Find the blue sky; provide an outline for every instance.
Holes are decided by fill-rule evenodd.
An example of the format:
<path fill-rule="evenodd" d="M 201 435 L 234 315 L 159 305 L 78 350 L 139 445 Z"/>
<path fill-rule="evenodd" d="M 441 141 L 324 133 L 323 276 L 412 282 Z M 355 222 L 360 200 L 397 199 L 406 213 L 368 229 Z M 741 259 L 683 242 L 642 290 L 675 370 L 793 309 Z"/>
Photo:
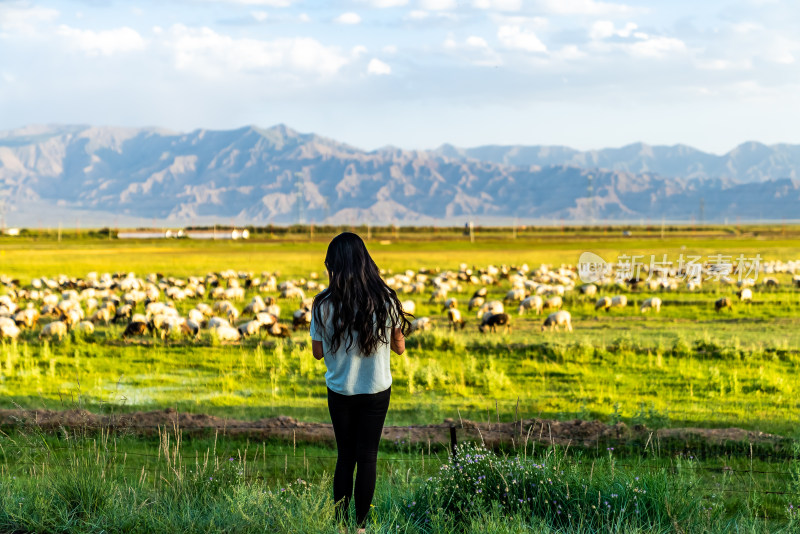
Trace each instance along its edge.
<path fill-rule="evenodd" d="M 201 0 L 124 2 L 95 0 L 47 2 L 0 0 L 0 131 L 30 124 L 69 123 L 127 126 L 157 126 L 180 131 L 284 123 L 301 131 L 311 131 L 369 149 L 391 144 L 404 148 L 432 148 L 446 142 L 462 146 L 489 144 L 559 144 L 587 150 L 641 141 L 652 144 L 687 144 L 720 154 L 745 141 L 800 143 L 800 2 L 776 0 L 619 0 Z"/>

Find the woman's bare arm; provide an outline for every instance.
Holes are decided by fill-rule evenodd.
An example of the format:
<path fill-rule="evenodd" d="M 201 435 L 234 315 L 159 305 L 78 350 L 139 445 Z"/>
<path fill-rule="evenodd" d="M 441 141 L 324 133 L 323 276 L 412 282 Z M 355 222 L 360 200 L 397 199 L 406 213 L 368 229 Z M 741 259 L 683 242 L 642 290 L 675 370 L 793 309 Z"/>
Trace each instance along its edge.
<path fill-rule="evenodd" d="M 324 359 L 324 354 L 323 343 L 320 341 L 312 340 L 312 353 L 315 359 L 320 360 Z"/>
<path fill-rule="evenodd" d="M 399 355 L 403 354 L 405 350 L 405 338 L 400 328 L 393 328 L 392 332 L 391 345 L 391 350 Z"/>

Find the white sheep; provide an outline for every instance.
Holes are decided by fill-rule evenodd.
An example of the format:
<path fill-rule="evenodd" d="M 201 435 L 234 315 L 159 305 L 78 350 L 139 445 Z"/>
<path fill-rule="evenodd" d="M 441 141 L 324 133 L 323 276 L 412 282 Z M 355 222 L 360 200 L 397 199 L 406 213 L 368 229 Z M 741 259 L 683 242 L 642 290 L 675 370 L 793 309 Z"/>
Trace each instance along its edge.
<path fill-rule="evenodd" d="M 241 337 L 240 333 L 237 329 L 230 326 L 221 325 L 213 329 L 215 333 L 218 340 L 223 342 L 228 341 L 239 341 Z"/>
<path fill-rule="evenodd" d="M 465 322 L 460 311 L 455 308 L 450 308 L 447 310 L 447 314 L 450 326 L 453 329 L 460 327 L 462 330 L 465 326 Z"/>
<path fill-rule="evenodd" d="M 554 309 L 559 310 L 563 305 L 563 300 L 561 296 L 554 296 L 545 300 L 543 304 L 543 309 Z"/>
<path fill-rule="evenodd" d="M 75 326 L 74 330 L 89 335 L 93 334 L 95 331 L 95 327 L 93 322 L 87 321 L 81 321 Z"/>
<path fill-rule="evenodd" d="M 515 301 L 520 302 L 524 300 L 526 296 L 525 290 L 520 288 L 516 289 L 512 289 L 506 293 L 503 299 L 504 303 L 509 301 L 513 302 Z"/>
<path fill-rule="evenodd" d="M 58 338 L 59 341 L 63 339 L 63 337 L 67 335 L 68 328 L 66 323 L 62 321 L 54 321 L 49 323 L 43 327 L 39 335 L 39 339 L 46 338 Z"/>
<path fill-rule="evenodd" d="M 404 311 L 409 314 L 414 315 L 416 306 L 415 307 L 415 302 L 412 300 L 405 300 L 401 302 L 401 306 L 403 310 Z"/>
<path fill-rule="evenodd" d="M 654 309 L 656 313 L 660 313 L 660 309 L 662 302 L 659 297 L 650 297 L 643 302 L 640 309 L 641 313 L 647 313 L 650 309 Z"/>
<path fill-rule="evenodd" d="M 518 310 L 518 314 L 522 315 L 528 310 L 532 310 L 536 312 L 536 315 L 540 315 L 542 311 L 544 303 L 542 297 L 538 295 L 534 295 L 526 298 L 521 302 Z"/>
<path fill-rule="evenodd" d="M 428 331 L 432 329 L 433 325 L 429 317 L 422 317 L 415 319 L 411 322 L 410 333 L 413 333 L 419 331 Z"/>
<path fill-rule="evenodd" d="M 567 310 L 559 310 L 548 315 L 542 326 L 542 331 L 549 329 L 550 331 L 557 330 L 561 327 L 565 327 L 568 332 L 572 332 L 571 315 Z"/>
<path fill-rule="evenodd" d="M 504 313 L 504 306 L 502 302 L 497 300 L 487 302 L 480 307 L 477 313 L 477 318 L 481 319 L 485 315 L 491 315 L 500 314 Z"/>
<path fill-rule="evenodd" d="M 744 288 L 737 292 L 737 294 L 742 302 L 746 301 L 750 301 L 751 302 L 753 297 L 752 290 L 749 288 Z"/>

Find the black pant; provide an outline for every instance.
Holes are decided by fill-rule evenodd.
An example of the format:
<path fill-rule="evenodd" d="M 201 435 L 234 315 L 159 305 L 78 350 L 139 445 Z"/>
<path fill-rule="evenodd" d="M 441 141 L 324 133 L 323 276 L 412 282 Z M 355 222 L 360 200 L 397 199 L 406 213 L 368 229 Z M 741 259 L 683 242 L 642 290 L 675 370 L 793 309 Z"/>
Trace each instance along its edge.
<path fill-rule="evenodd" d="M 357 524 L 363 528 L 370 507 L 376 484 L 376 469 L 378 448 L 389 404 L 391 391 L 391 387 L 376 394 L 341 395 L 328 388 L 328 405 L 337 444 L 337 459 L 333 484 L 334 499 L 338 518 L 342 519 L 349 507 L 350 497 L 354 495 Z M 358 467 L 355 480 L 355 492 L 353 485 L 353 473 L 357 464 Z"/>

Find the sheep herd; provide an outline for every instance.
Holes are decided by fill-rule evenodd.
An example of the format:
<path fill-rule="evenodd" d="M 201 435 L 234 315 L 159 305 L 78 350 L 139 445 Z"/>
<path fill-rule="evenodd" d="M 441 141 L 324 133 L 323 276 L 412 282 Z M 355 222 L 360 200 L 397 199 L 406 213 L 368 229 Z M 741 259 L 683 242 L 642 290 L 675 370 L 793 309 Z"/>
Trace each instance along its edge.
<path fill-rule="evenodd" d="M 39 329 L 38 338 L 60 341 L 71 332 L 79 332 L 87 336 L 93 335 L 98 327 L 114 324 L 123 325 L 122 340 L 145 336 L 198 338 L 203 329 L 220 341 L 233 342 L 263 333 L 275 337 L 289 337 L 292 331 L 310 326 L 312 299 L 306 296 L 307 292 L 315 293 L 326 287 L 317 281 L 318 275 L 312 272 L 308 279 L 291 279 L 278 282 L 278 273 L 263 272 L 259 277 L 251 273 L 228 270 L 197 277 L 176 278 L 153 273 L 141 278 L 132 273 L 89 273 L 84 279 L 65 276 L 35 278 L 27 285 L 0 274 L 0 282 L 6 293 L 0 296 L 0 339 L 18 339 L 23 330 Z M 277 299 L 288 301 L 294 308 L 290 324 L 281 321 L 281 308 Z M 195 306 L 180 313 L 181 302 L 196 299 Z M 245 295 L 248 291 L 255 294 L 245 303 Z"/>
<path fill-rule="evenodd" d="M 64 275 L 34 278 L 27 284 L 0 274 L 0 339 L 18 339 L 23 331 L 38 332 L 38 339 L 62 340 L 72 331 L 92 336 L 96 329 L 114 324 L 124 327 L 120 337 L 126 341 L 140 336 L 198 339 L 203 331 L 223 342 L 238 342 L 244 338 L 262 335 L 288 338 L 292 331 L 309 328 L 313 295 L 325 288 L 315 272 L 306 277 L 281 280 L 278 272 L 255 273 L 227 270 L 198 276 L 176 277 L 155 273 L 140 277 L 133 273 L 90 273 L 81 279 Z M 701 277 L 685 280 L 680 272 L 660 272 L 658 277 L 620 279 L 611 273 L 593 283 L 580 283 L 576 265 L 542 265 L 532 270 L 527 264 L 478 267 L 462 264 L 455 270 L 426 269 L 410 270 L 400 273 L 382 272 L 386 283 L 399 294 L 404 309 L 413 315 L 412 332 L 431 330 L 438 321 L 433 317 L 417 315 L 416 302 L 423 300 L 440 311 L 450 329 L 464 330 L 470 317 L 475 317 L 478 332 L 485 333 L 512 330 L 512 317 L 508 309 L 516 309 L 517 316 L 546 314 L 541 324 L 541 331 L 573 331 L 572 316 L 564 307 L 565 301 L 594 302 L 595 314 L 628 307 L 628 296 L 615 293 L 644 290 L 648 292 L 700 291 L 704 283 L 716 283 L 738 290 L 731 296 L 724 296 L 712 301 L 716 312 L 733 309 L 734 296 L 741 302 L 751 302 L 757 285 L 770 290 L 781 286 L 775 274 L 791 273 L 793 286 L 800 288 L 800 262 L 768 262 L 761 265 L 760 271 L 768 275 L 757 284 L 754 278 L 734 279 L 726 276 L 703 282 Z M 663 302 L 659 296 L 649 296 L 640 303 L 640 313 L 660 313 Z M 281 305 L 291 310 L 281 321 Z"/>
<path fill-rule="evenodd" d="M 684 289 L 690 292 L 700 292 L 705 284 L 717 284 L 722 288 L 730 286 L 738 289 L 735 295 L 742 302 L 751 302 L 757 282 L 755 277 L 744 278 L 734 269 L 727 275 L 720 275 L 713 264 L 705 264 L 689 278 L 685 270 L 663 268 L 651 274 L 645 264 L 637 276 L 622 277 L 612 269 L 594 283 L 580 283 L 578 266 L 562 264 L 558 267 L 543 265 L 531 270 L 527 264 L 515 266 L 489 266 L 485 268 L 471 268 L 462 263 L 457 271 L 431 271 L 424 269 L 392 275 L 386 279 L 388 284 L 400 293 L 412 295 L 430 292 L 429 303 L 443 303 L 442 311 L 451 330 L 463 330 L 466 323 L 465 316 L 458 307 L 458 300 L 452 293 L 462 293 L 466 285 L 480 286 L 467 301 L 467 313 L 476 310 L 479 332 L 496 332 L 499 326 L 507 333 L 511 328 L 511 317 L 505 308 L 510 305 L 516 307 L 518 317 L 531 312 L 538 316 L 547 313 L 540 330 L 573 332 L 572 317 L 569 311 L 563 309 L 565 296 L 576 293 L 580 301 L 595 299 L 594 308 L 595 312 L 623 309 L 628 306 L 628 298 L 625 294 L 597 296 L 599 292 L 637 291 L 660 292 L 675 292 Z M 768 291 L 781 287 L 775 275 L 781 273 L 792 275 L 792 287 L 800 287 L 800 261 L 771 261 L 760 264 L 755 274 L 764 273 L 770 275 L 763 278 L 759 284 Z M 640 313 L 660 313 L 663 301 L 659 296 L 649 296 L 642 301 L 639 308 Z M 430 330 L 434 324 L 430 317 L 417 317 L 412 324 L 412 331 Z M 733 308 L 733 297 L 725 296 L 712 301 L 716 312 Z M 488 301 L 489 287 L 498 286 L 509 285 L 502 299 Z M 413 314 L 416 308 L 414 300 L 403 300 L 404 309 Z"/>

